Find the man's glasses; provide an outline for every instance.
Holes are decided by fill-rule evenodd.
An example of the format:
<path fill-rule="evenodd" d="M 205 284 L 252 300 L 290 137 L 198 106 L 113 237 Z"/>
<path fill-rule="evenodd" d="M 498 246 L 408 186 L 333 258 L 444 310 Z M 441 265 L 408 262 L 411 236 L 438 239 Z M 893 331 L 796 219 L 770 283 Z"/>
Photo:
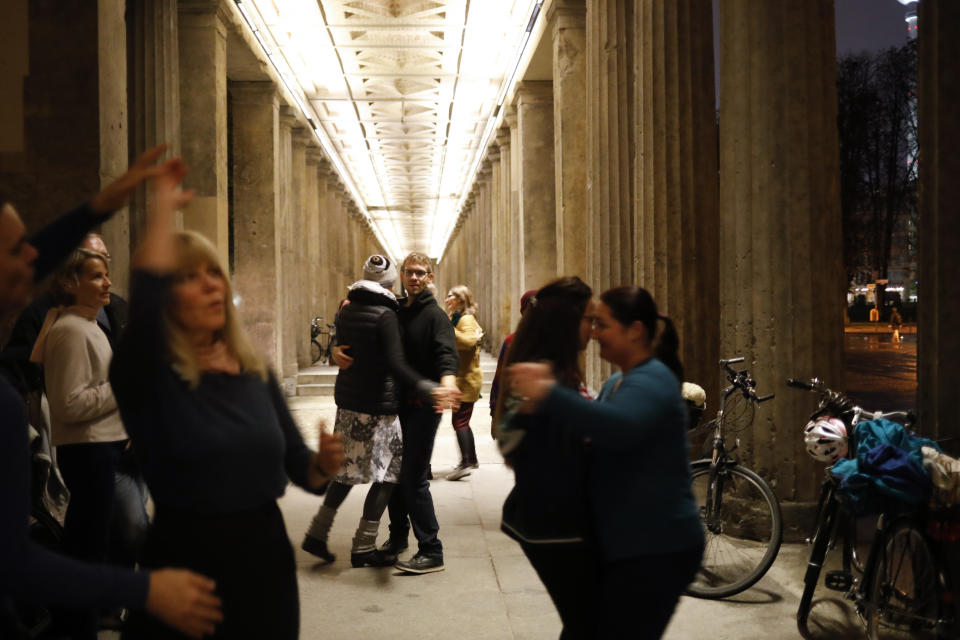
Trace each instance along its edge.
<path fill-rule="evenodd" d="M 405 276 L 410 277 L 415 277 L 419 279 L 425 278 L 429 273 L 428 271 L 420 269 L 404 269 L 403 272 Z"/>

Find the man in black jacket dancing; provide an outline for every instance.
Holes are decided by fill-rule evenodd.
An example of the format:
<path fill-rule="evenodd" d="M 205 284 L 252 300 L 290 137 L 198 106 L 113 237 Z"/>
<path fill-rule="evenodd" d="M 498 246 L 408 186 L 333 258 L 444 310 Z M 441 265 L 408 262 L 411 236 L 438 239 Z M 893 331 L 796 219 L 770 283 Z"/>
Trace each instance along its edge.
<path fill-rule="evenodd" d="M 403 456 L 398 489 L 393 492 L 389 505 L 390 538 L 380 549 L 386 553 L 397 554 L 406 549 L 411 524 L 419 546 L 418 551 L 410 560 L 398 562 L 396 567 L 404 572 L 418 574 L 444 570 L 442 543 L 438 537 L 439 527 L 433 503 L 428 476 L 435 437 L 442 415 L 436 408 L 422 402 L 414 389 L 402 389 L 399 416 L 403 438 Z M 456 388 L 456 375 L 459 363 L 453 326 L 426 286 L 434 279 L 430 258 L 418 253 L 411 253 L 402 262 L 401 277 L 408 297 L 401 299 L 398 314 L 405 357 L 409 365 L 421 375 L 450 388 Z M 353 360 L 339 348 L 334 350 L 334 361 L 341 367 L 349 367 Z"/>

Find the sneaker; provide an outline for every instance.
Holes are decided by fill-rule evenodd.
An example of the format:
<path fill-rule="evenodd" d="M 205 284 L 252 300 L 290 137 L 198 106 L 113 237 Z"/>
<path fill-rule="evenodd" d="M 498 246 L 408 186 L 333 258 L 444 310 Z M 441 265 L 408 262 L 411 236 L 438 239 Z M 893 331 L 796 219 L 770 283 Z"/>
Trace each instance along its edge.
<path fill-rule="evenodd" d="M 351 554 L 351 565 L 355 568 L 359 568 L 367 566 L 372 567 L 387 567 L 396 565 L 398 559 L 396 554 L 391 554 L 387 552 L 376 549 L 371 551 Z"/>
<path fill-rule="evenodd" d="M 390 555 L 397 556 L 408 548 L 408 541 L 405 539 L 401 541 L 394 540 L 393 538 L 389 538 L 377 549 L 382 553 Z"/>
<path fill-rule="evenodd" d="M 305 536 L 304 540 L 301 546 L 303 550 L 329 563 L 333 563 L 336 556 L 328 550 L 326 541 L 309 536 Z"/>
<path fill-rule="evenodd" d="M 395 563 L 395 567 L 399 570 L 407 573 L 422 574 L 441 571 L 445 569 L 442 557 L 430 556 L 418 553 L 409 560 Z"/>
<path fill-rule="evenodd" d="M 467 463 L 461 462 L 447 475 L 446 479 L 452 481 L 458 480 L 471 474 L 471 466 Z"/>

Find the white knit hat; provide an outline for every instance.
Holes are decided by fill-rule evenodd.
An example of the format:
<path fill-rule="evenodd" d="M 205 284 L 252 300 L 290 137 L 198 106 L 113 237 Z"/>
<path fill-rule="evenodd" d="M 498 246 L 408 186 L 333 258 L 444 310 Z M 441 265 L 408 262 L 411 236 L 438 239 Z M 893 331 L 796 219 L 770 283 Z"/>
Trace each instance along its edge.
<path fill-rule="evenodd" d="M 394 284 L 397 278 L 397 272 L 395 267 L 387 257 L 379 254 L 374 254 L 367 259 L 363 267 L 363 279 L 372 281 L 377 283 L 384 287 L 389 288 Z"/>

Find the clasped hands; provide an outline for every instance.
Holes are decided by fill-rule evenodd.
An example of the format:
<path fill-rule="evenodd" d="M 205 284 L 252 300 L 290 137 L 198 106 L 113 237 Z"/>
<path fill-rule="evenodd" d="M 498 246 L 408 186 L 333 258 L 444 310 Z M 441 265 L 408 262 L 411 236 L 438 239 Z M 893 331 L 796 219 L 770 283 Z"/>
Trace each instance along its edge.
<path fill-rule="evenodd" d="M 533 413 L 542 400 L 547 396 L 557 381 L 550 364 L 537 362 L 521 362 L 508 366 L 507 371 L 507 382 L 512 393 L 520 398 L 522 402 L 518 409 L 522 413 Z"/>

